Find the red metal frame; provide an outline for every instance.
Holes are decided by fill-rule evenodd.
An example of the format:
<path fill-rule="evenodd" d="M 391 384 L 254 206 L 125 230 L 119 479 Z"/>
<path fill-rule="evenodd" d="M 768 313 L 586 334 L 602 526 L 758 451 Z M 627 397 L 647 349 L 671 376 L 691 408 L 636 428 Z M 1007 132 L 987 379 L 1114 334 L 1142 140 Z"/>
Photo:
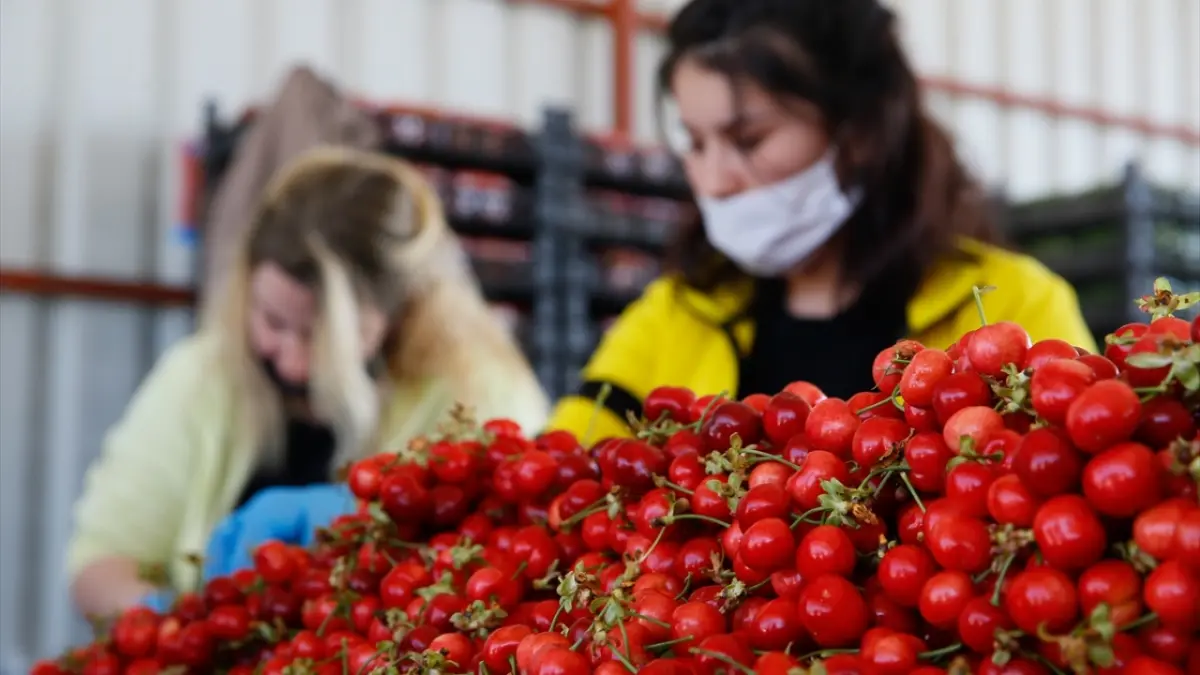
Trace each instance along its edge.
<path fill-rule="evenodd" d="M 1200 146 L 1200 130 L 1183 124 L 1167 124 L 1144 118 L 1117 114 L 1099 107 L 1074 105 L 1049 97 L 1042 97 L 1019 93 L 1005 88 L 980 85 L 947 76 L 931 75 L 922 78 L 923 84 L 929 91 L 988 101 L 1002 107 L 1032 110 L 1060 119 L 1075 119 L 1099 126 L 1125 129 L 1148 136 L 1171 139 L 1192 146 Z M 561 8 L 612 21 L 614 44 L 613 112 L 614 130 L 618 136 L 632 133 L 635 87 L 633 67 L 636 38 L 639 31 L 663 32 L 669 20 L 661 14 L 638 12 L 636 0 L 599 0 L 592 2 L 577 0 L 510 0 L 510 2 L 532 2 Z"/>
<path fill-rule="evenodd" d="M 634 126 L 636 41 L 640 31 L 663 32 L 668 20 L 662 15 L 638 11 L 636 0 L 507 0 L 513 4 L 536 4 L 556 7 L 583 16 L 606 20 L 612 24 L 614 64 L 612 102 L 613 138 L 629 141 Z M 928 91 L 988 101 L 1000 107 L 1031 110 L 1059 119 L 1073 119 L 1104 127 L 1126 129 L 1146 136 L 1170 139 L 1192 146 L 1200 146 L 1200 130 L 1181 124 L 1167 124 L 1139 117 L 1121 115 L 1096 107 L 1073 105 L 1053 98 L 1027 95 L 1004 88 L 974 84 L 946 76 L 930 75 L 922 78 Z M 172 306 L 192 304 L 195 292 L 186 288 L 108 279 L 63 276 L 34 270 L 0 268 L 0 292 L 58 296 L 74 296 L 101 300 Z M 185 181 L 181 221 L 187 224 L 193 215 L 200 190 L 200 173 L 193 157 L 185 157 Z M 437 109 L 406 106 L 402 109 L 447 115 Z M 508 124 L 500 120 L 485 120 L 498 125 Z M 474 116 L 469 116 L 474 121 L 486 121 Z"/>
<path fill-rule="evenodd" d="M 186 307 L 194 304 L 195 291 L 187 287 L 92 277 L 60 275 L 37 270 L 6 268 L 0 271 L 0 294 L 13 293 L 57 297 L 67 296 L 102 301 L 130 303 L 164 307 Z"/>

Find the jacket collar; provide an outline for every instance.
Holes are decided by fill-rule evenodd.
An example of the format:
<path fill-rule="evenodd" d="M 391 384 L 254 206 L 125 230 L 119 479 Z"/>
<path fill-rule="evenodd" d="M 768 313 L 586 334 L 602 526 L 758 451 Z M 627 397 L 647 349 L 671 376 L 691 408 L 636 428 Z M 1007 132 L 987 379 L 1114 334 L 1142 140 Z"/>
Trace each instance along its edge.
<path fill-rule="evenodd" d="M 984 252 L 982 245 L 969 239 L 959 244 L 962 255 L 941 261 L 933 267 L 908 304 L 907 319 L 910 335 L 923 333 L 955 313 L 973 299 L 973 287 L 982 285 L 984 274 L 979 258 Z M 753 295 L 753 282 L 748 280 L 722 286 L 709 293 L 699 291 L 678 281 L 677 289 L 690 310 L 716 325 L 728 324 L 741 316 Z"/>
<path fill-rule="evenodd" d="M 941 261 L 933 267 L 907 306 L 907 315 L 910 334 L 922 334 L 957 312 L 964 306 L 973 301 L 973 289 L 985 283 L 985 276 L 980 257 L 984 250 L 975 242 L 964 242 L 960 247 L 961 255 Z"/>

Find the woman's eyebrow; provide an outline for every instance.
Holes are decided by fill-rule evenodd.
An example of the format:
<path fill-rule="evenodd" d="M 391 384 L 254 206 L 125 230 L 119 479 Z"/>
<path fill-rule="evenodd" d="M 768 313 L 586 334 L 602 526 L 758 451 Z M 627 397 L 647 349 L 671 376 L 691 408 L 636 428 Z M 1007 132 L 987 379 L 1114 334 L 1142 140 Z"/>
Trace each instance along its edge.
<path fill-rule="evenodd" d="M 726 134 L 741 130 L 750 126 L 768 121 L 775 116 L 774 112 L 768 109 L 760 109 L 736 114 L 728 121 L 718 124 L 714 129 L 719 133 Z M 682 119 L 680 123 L 686 131 L 696 135 L 696 126 Z"/>

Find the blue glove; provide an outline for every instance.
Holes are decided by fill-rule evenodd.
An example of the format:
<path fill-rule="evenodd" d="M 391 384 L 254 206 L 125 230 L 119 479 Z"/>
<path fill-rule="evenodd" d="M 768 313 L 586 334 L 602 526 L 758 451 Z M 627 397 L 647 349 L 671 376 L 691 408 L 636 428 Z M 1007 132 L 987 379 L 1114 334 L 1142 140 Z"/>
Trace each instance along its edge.
<path fill-rule="evenodd" d="M 303 487 L 278 487 L 265 489 L 257 494 L 238 510 L 231 514 L 215 528 L 206 550 L 204 576 L 206 580 L 218 576 L 226 576 L 239 570 L 253 568 L 252 554 L 255 548 L 268 540 L 277 540 L 287 544 L 306 546 L 312 543 L 318 528 L 329 526 L 337 517 L 356 511 L 355 499 L 345 484 L 323 484 Z"/>
<path fill-rule="evenodd" d="M 150 609 L 161 615 L 165 615 L 171 611 L 175 600 L 175 594 L 173 591 L 164 589 L 150 593 L 139 601 L 139 605 Z"/>

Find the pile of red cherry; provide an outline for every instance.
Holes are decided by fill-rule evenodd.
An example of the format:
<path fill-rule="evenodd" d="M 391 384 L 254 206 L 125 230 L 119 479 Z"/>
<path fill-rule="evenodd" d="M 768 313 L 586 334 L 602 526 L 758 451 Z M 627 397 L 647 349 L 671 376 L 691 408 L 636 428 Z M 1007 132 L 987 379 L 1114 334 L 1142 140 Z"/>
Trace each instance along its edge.
<path fill-rule="evenodd" d="M 504 420 L 476 425 L 460 410 L 442 435 L 350 466 L 347 478 L 363 509 L 332 524 L 308 550 L 271 541 L 256 551 L 255 568 L 210 581 L 163 617 L 145 608 L 126 611 L 93 643 L 35 667 L 37 675 L 203 673 L 283 675 L 385 673 L 797 675 L 1075 674 L 1200 674 L 1200 437 L 1200 318 L 1188 322 L 1171 314 L 1200 295 L 1176 295 L 1162 285 L 1142 302 L 1153 321 L 1123 327 L 1107 340 L 1103 354 L 1087 354 L 1057 339 L 1032 344 L 1022 327 L 1008 323 L 985 324 L 945 350 L 905 340 L 881 353 L 872 366 L 877 389 L 839 401 L 800 381 L 779 394 L 734 400 L 664 386 L 646 396 L 643 419 L 631 421 L 633 437 L 583 445 L 570 434 L 555 431 L 530 440 Z"/>

